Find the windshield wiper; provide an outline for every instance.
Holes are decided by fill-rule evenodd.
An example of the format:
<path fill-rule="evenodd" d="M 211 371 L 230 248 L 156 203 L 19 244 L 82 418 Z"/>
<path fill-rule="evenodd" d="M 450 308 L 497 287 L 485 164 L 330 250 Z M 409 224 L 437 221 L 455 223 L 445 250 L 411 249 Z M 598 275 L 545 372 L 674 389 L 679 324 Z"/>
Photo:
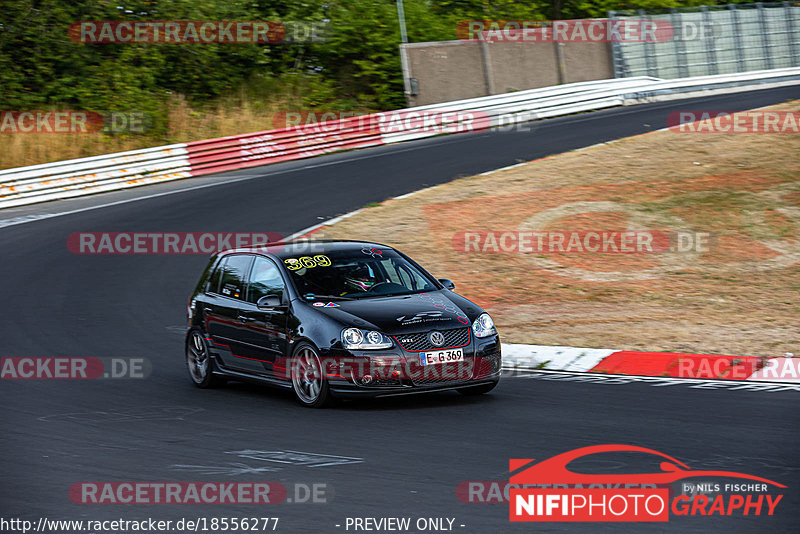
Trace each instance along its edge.
<path fill-rule="evenodd" d="M 416 294 L 420 292 L 421 291 L 408 291 L 410 292 L 396 293 L 377 294 L 373 294 L 370 296 L 377 297 L 387 297 L 404 296 L 408 296 Z"/>
<path fill-rule="evenodd" d="M 346 300 L 355 300 L 355 298 L 336 295 L 328 295 L 308 294 L 303 297 L 308 300 L 313 299 L 320 299 L 327 300 L 331 299 Z"/>

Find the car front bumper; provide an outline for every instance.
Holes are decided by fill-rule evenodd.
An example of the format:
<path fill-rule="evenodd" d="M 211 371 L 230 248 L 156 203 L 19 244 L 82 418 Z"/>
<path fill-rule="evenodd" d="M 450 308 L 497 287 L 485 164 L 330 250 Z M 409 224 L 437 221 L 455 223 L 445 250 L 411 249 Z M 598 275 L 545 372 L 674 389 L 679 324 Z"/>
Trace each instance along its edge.
<path fill-rule="evenodd" d="M 389 396 L 460 389 L 496 383 L 500 380 L 502 358 L 499 337 L 495 335 L 485 339 L 472 338 L 470 344 L 464 348 L 464 361 L 459 365 L 451 365 L 450 371 L 439 365 L 419 366 L 419 353 L 407 351 L 397 345 L 391 349 L 375 351 L 340 351 L 334 354 L 333 361 L 339 362 L 327 370 L 327 377 L 331 391 L 336 397 L 372 397 Z M 365 382 L 365 375 L 372 378 Z"/>

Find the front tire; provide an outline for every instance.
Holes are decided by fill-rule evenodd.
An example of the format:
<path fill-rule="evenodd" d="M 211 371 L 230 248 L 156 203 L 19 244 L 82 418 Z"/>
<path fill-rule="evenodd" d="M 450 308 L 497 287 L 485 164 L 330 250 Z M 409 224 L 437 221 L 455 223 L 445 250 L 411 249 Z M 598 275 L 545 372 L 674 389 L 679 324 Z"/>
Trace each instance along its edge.
<path fill-rule="evenodd" d="M 214 365 L 207 342 L 199 330 L 194 329 L 189 332 L 186 343 L 186 362 L 190 377 L 195 386 L 202 388 L 209 388 L 221 385 L 225 382 L 224 377 L 214 374 Z"/>
<path fill-rule="evenodd" d="M 297 401 L 303 406 L 313 408 L 320 408 L 326 406 L 331 400 L 329 385 L 323 370 L 317 350 L 309 343 L 302 341 L 295 350 L 290 365 L 292 387 Z"/>

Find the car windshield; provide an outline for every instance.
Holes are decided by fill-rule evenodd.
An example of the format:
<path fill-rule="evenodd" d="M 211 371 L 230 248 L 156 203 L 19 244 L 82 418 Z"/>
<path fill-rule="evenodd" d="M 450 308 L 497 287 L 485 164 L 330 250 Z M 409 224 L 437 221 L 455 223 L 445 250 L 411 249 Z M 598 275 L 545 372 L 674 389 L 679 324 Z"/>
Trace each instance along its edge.
<path fill-rule="evenodd" d="M 430 291 L 438 289 L 428 276 L 391 249 L 366 247 L 362 249 L 340 250 L 331 251 L 325 254 L 314 254 L 285 258 L 283 262 L 291 277 L 299 294 L 307 300 L 330 299 L 350 299 L 409 294 L 422 291 Z"/>

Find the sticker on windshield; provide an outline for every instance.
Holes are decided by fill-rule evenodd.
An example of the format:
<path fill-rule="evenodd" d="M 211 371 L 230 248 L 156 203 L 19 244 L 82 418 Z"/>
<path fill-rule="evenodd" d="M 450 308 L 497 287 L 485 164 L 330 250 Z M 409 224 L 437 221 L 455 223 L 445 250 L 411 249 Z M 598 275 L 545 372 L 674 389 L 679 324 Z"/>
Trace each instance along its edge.
<path fill-rule="evenodd" d="M 316 255 L 314 256 L 305 256 L 297 258 L 290 258 L 283 260 L 287 268 L 291 271 L 295 271 L 304 268 L 327 267 L 332 265 L 330 258 L 325 255 Z"/>
<path fill-rule="evenodd" d="M 366 247 L 361 249 L 361 252 L 372 257 L 381 257 L 382 255 L 382 251 L 376 248 L 370 248 Z"/>

